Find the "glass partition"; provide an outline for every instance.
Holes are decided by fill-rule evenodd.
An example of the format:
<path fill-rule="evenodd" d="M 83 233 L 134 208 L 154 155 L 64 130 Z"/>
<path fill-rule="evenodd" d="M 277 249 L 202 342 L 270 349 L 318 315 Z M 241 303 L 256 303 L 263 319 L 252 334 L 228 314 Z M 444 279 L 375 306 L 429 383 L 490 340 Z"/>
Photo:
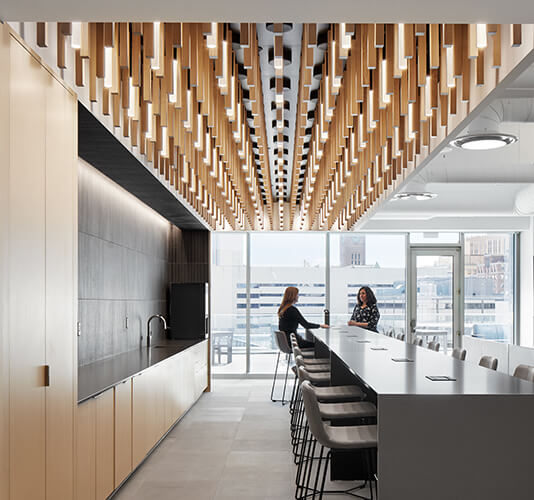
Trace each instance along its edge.
<path fill-rule="evenodd" d="M 347 323 L 356 304 L 358 291 L 361 286 L 368 285 L 374 292 L 377 299 L 380 316 L 378 327 L 379 332 L 387 332 L 394 330 L 394 334 L 405 333 L 406 297 L 406 234 L 337 233 L 330 236 L 330 304 L 332 325 L 343 325 Z"/>
<path fill-rule="evenodd" d="M 465 316 L 464 334 L 488 340 L 506 343 L 513 343 L 514 306 L 513 281 L 513 234 L 507 233 L 473 233 L 464 235 L 465 287 Z"/>

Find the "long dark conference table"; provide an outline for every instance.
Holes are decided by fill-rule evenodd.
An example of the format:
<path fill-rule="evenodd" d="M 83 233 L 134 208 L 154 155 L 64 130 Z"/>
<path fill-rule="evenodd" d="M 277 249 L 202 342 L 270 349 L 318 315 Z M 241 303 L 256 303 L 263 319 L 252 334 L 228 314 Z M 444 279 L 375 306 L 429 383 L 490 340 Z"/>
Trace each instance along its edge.
<path fill-rule="evenodd" d="M 532 500 L 534 496 L 534 384 L 478 366 L 478 359 L 457 360 L 452 357 L 357 327 L 343 327 L 312 331 L 316 341 L 316 354 L 320 357 L 331 357 L 332 385 L 355 383 L 361 386 L 378 406 L 378 476 L 380 500 L 479 500 Z M 332 477 L 336 477 L 336 461 L 332 462 Z M 454 380 L 430 380 L 434 377 L 449 377 Z"/>

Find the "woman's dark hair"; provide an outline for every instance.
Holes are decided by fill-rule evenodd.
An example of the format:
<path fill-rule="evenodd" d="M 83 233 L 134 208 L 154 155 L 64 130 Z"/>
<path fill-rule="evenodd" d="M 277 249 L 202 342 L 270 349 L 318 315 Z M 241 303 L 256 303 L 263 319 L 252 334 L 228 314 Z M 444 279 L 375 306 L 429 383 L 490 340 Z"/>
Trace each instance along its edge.
<path fill-rule="evenodd" d="M 367 298 L 367 304 L 368 306 L 375 305 L 377 302 L 375 295 L 371 289 L 367 286 L 362 286 L 358 291 L 357 297 L 358 305 L 361 306 L 362 304 L 360 297 L 360 292 L 361 290 L 365 290 Z"/>

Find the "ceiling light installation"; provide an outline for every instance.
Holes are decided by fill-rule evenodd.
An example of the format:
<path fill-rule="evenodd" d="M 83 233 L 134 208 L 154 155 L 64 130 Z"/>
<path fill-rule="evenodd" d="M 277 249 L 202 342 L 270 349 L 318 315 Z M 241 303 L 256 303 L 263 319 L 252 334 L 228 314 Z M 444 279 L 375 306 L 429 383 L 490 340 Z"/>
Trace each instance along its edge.
<path fill-rule="evenodd" d="M 266 24 L 257 24 L 258 38 L 260 49 L 261 73 L 264 92 L 265 127 L 267 131 L 267 137 L 269 153 L 270 178 L 272 189 L 273 213 L 272 222 L 274 228 L 285 229 L 289 227 L 291 217 L 290 207 L 286 205 L 291 195 L 290 185 L 288 181 L 292 174 L 293 166 L 291 161 L 295 148 L 295 128 L 297 117 L 297 107 L 302 30 L 302 25 L 289 23 L 268 23 Z"/>
<path fill-rule="evenodd" d="M 514 143 L 518 140 L 516 136 L 508 134 L 494 133 L 483 133 L 481 134 L 472 134 L 459 137 L 451 142 L 450 144 L 458 148 L 475 151 L 499 149 Z"/>
<path fill-rule="evenodd" d="M 417 169 L 444 139 L 453 125 L 462 121 L 476 103 L 471 94 L 489 93 L 515 66 L 501 62 L 516 60 L 534 48 L 529 27 L 518 24 L 375 24 L 221 23 L 58 23 L 49 31 L 45 22 L 37 22 L 34 36 L 38 52 L 59 71 L 82 97 L 106 118 L 107 127 L 125 140 L 124 144 L 185 204 L 214 229 L 245 230 L 297 229 L 308 230 L 351 230 L 402 186 L 407 174 Z M 477 138 L 458 142 L 457 147 L 489 147 Z M 497 134 L 498 129 L 477 126 L 471 133 Z M 504 144 L 514 141 L 499 134 L 497 142 Z"/>
<path fill-rule="evenodd" d="M 284 159 L 283 155 L 284 151 L 283 117 L 284 105 L 283 72 L 284 68 L 283 31 L 284 33 L 283 24 L 279 23 L 274 25 L 274 58 L 273 63 L 275 71 L 275 96 L 276 118 L 276 131 L 277 139 L 276 143 L 277 157 L 278 181 L 279 221 L 279 227 L 283 228 L 284 212 L 283 214 L 284 194 Z"/>
<path fill-rule="evenodd" d="M 426 201 L 437 197 L 437 193 L 425 192 L 405 192 L 403 193 L 399 193 L 393 196 L 393 200 L 407 200 Z"/>

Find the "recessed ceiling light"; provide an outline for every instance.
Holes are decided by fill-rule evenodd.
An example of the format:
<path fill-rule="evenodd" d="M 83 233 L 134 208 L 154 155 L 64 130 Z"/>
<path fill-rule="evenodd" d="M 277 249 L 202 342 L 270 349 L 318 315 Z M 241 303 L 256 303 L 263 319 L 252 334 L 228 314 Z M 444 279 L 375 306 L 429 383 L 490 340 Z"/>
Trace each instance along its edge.
<path fill-rule="evenodd" d="M 436 198 L 438 194 L 429 192 L 404 192 L 402 193 L 398 193 L 394 195 L 393 200 L 411 200 L 424 201 Z"/>
<path fill-rule="evenodd" d="M 450 142 L 451 145 L 461 149 L 474 150 L 488 150 L 497 149 L 514 143 L 518 140 L 516 136 L 508 134 L 494 133 L 485 133 L 481 134 L 472 134 L 460 137 Z"/>

